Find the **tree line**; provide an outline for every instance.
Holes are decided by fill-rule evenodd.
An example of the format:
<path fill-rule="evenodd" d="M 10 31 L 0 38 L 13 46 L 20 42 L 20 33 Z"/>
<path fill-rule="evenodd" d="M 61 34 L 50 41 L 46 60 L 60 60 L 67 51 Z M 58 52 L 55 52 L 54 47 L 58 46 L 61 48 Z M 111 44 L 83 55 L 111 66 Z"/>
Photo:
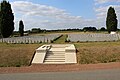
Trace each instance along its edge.
<path fill-rule="evenodd" d="M 99 29 L 98 29 L 95 27 L 84 27 L 83 29 L 75 28 L 68 29 L 64 29 L 50 30 L 42 29 L 38 28 L 34 28 L 30 30 L 24 32 L 31 33 L 41 33 L 45 32 L 43 33 L 48 32 L 56 32 L 69 31 L 77 31 L 75 32 L 84 31 L 85 32 L 90 31 L 94 32 L 95 31 L 106 31 L 108 30 L 103 27 Z"/>

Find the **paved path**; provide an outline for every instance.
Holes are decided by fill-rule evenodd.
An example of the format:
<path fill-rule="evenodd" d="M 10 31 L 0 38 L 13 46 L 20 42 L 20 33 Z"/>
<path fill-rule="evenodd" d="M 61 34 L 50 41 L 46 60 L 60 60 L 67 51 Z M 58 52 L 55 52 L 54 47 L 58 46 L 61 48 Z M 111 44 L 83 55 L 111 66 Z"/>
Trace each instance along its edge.
<path fill-rule="evenodd" d="M 110 69 L 108 70 L 98 70 L 88 71 L 72 72 L 52 72 L 36 73 L 25 73 L 9 74 L 0 74 L 0 80 L 119 80 L 120 78 L 120 69 Z"/>

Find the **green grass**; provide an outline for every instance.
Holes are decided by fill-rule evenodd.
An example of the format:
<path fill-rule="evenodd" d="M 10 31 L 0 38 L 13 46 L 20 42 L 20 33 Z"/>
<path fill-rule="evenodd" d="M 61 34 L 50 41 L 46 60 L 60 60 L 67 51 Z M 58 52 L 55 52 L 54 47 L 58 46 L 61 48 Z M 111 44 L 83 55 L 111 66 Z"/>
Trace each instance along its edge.
<path fill-rule="evenodd" d="M 60 38 L 53 42 L 53 43 L 58 44 L 64 44 L 66 40 L 67 36 L 68 35 L 64 35 L 60 37 Z"/>

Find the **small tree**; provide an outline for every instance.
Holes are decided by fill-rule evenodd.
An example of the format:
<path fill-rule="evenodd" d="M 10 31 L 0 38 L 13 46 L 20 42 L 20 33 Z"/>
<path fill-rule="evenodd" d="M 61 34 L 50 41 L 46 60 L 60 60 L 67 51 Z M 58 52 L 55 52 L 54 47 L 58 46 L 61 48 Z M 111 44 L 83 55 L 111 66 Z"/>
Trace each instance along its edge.
<path fill-rule="evenodd" d="M 117 17 L 115 11 L 113 7 L 111 7 L 108 9 L 106 21 L 106 26 L 109 33 L 112 31 L 117 31 Z"/>
<path fill-rule="evenodd" d="M 20 20 L 19 25 L 19 30 L 20 36 L 24 36 L 24 25 L 22 20 Z"/>
<path fill-rule="evenodd" d="M 11 4 L 5 0 L 3 0 L 0 4 L 0 35 L 5 38 L 9 37 L 13 32 L 14 28 L 14 21 L 13 23 L 14 19 L 14 16 L 12 12 L 11 5 Z"/>
<path fill-rule="evenodd" d="M 101 31 L 105 31 L 107 30 L 103 27 L 99 30 Z"/>

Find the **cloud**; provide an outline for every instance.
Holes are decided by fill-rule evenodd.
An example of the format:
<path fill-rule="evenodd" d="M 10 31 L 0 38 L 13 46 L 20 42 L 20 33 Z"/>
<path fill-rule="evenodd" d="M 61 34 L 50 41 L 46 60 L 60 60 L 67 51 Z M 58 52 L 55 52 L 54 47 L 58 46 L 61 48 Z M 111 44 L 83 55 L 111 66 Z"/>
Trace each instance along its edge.
<path fill-rule="evenodd" d="M 72 27 L 75 27 L 79 24 L 75 24 L 79 22 L 78 21 L 80 22 L 82 20 L 80 16 L 71 16 L 69 12 L 68 14 L 65 10 L 56 8 L 51 6 L 37 4 L 31 3 L 33 2 L 21 1 L 15 1 L 10 4 L 12 4 L 13 12 L 16 14 L 14 15 L 18 17 L 16 19 L 15 17 L 16 26 L 18 25 L 18 21 L 21 19 L 23 19 L 25 21 L 27 29 L 29 29 L 33 27 L 37 27 L 51 29 L 62 28 L 60 27 L 66 28 L 64 27 L 69 28 L 72 24 Z"/>
<path fill-rule="evenodd" d="M 102 6 L 100 5 L 99 7 L 95 7 L 96 17 L 95 19 L 84 19 L 83 17 L 79 16 L 71 16 L 73 15 L 69 13 L 65 10 L 50 6 L 45 5 L 37 4 L 31 2 L 25 1 L 15 1 L 11 3 L 12 7 L 15 17 L 15 29 L 18 30 L 18 24 L 21 19 L 24 21 L 25 26 L 25 30 L 28 30 L 33 28 L 50 29 L 59 29 L 76 28 L 82 28 L 86 26 L 94 26 L 98 28 L 100 28 L 104 26 L 105 28 L 106 24 L 105 26 L 106 23 L 105 23 L 107 11 L 109 7 L 110 6 Z M 118 5 L 109 5 L 115 7 L 116 12 L 118 17 L 119 22 L 120 20 L 120 6 Z M 107 2 L 112 0 L 104 0 L 107 1 Z M 98 1 L 103 1 L 101 0 L 95 0 Z M 120 28 L 120 25 L 119 26 Z"/>
<path fill-rule="evenodd" d="M 108 9 L 110 6 L 114 7 L 115 10 L 118 17 L 120 17 L 120 5 L 111 5 L 107 6 L 103 7 L 105 6 L 103 6 L 95 9 L 95 10 L 97 13 L 97 17 L 100 18 L 105 17 L 107 14 Z"/>
<path fill-rule="evenodd" d="M 95 2 L 95 4 L 101 4 L 111 2 L 117 2 L 115 3 L 120 2 L 120 0 L 94 0 Z"/>
<path fill-rule="evenodd" d="M 66 14 L 64 10 L 61 10 L 51 6 L 42 5 L 36 4 L 31 3 L 33 2 L 20 1 L 16 1 L 12 3 L 14 11 L 18 13 L 24 14 L 30 16 L 43 16 L 52 17 L 50 16 L 54 17 L 56 16 L 65 15 Z"/>

